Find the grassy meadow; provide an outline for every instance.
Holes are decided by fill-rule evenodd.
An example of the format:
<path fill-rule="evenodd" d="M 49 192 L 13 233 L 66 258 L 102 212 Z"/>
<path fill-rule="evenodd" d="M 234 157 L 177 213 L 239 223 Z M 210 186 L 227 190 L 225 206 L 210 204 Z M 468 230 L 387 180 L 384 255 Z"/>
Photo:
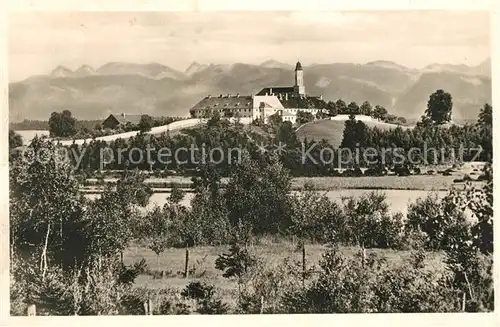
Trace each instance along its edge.
<path fill-rule="evenodd" d="M 459 187 L 463 187 L 463 183 L 455 183 L 454 180 L 458 178 L 462 178 L 464 175 L 459 172 L 450 176 L 436 175 L 421 175 L 401 176 L 391 175 L 375 177 L 366 176 L 356 177 L 297 177 L 292 179 L 291 185 L 293 190 L 299 190 L 303 188 L 306 183 L 312 185 L 314 189 L 319 190 L 348 189 L 379 189 L 384 190 L 388 189 L 401 190 L 421 190 L 430 191 L 447 190 L 454 186 Z M 171 188 L 174 184 L 182 188 L 189 189 L 192 183 L 191 177 L 181 176 L 171 176 L 163 178 L 152 177 L 145 180 L 144 182 L 159 192 L 163 189 Z M 89 190 L 98 185 L 98 179 L 87 179 L 86 186 Z M 105 178 L 104 182 L 116 182 L 119 178 Z M 227 183 L 228 178 L 222 178 L 222 184 Z"/>
<path fill-rule="evenodd" d="M 345 121 L 336 121 L 328 119 L 324 119 L 320 120 L 317 120 L 303 125 L 298 128 L 296 132 L 299 139 L 304 139 L 320 141 L 320 140 L 325 139 L 333 146 L 336 148 L 340 147 L 342 142 L 345 125 Z M 369 127 L 376 127 L 383 130 L 391 129 L 398 127 L 398 125 L 390 124 L 374 120 L 372 121 L 363 121 Z M 412 128 L 408 126 L 401 126 L 402 129 Z"/>
<path fill-rule="evenodd" d="M 215 268 L 215 261 L 218 256 L 228 250 L 229 246 L 202 246 L 189 248 L 189 268 L 193 272 L 190 277 L 184 278 L 182 274 L 184 270 L 185 260 L 185 248 L 170 248 L 158 256 L 152 251 L 141 245 L 132 245 L 124 253 L 124 264 L 132 264 L 145 258 L 150 273 L 141 275 L 136 279 L 135 287 L 142 287 L 150 289 L 166 288 L 179 291 L 192 281 L 204 281 L 215 286 L 226 303 L 233 303 L 237 293 L 237 283 L 222 276 L 222 272 Z M 302 252 L 297 250 L 297 245 L 290 241 L 264 238 L 259 240 L 254 244 L 249 246 L 249 251 L 257 256 L 263 263 L 265 267 L 273 268 L 283 263 L 286 257 L 291 261 L 302 262 Z M 375 253 L 386 258 L 389 265 L 400 266 L 406 259 L 410 258 L 411 252 L 398 250 L 384 249 L 366 249 L 366 256 Z M 324 252 L 329 249 L 327 245 L 315 244 L 306 244 L 306 260 L 307 270 L 312 267 L 316 270 Z M 425 261 L 426 268 L 442 273 L 444 268 L 442 261 L 443 255 L 439 252 L 428 252 Z M 358 247 L 340 247 L 341 253 L 350 259 L 360 253 Z M 164 277 L 159 276 L 161 271 L 166 272 Z"/>

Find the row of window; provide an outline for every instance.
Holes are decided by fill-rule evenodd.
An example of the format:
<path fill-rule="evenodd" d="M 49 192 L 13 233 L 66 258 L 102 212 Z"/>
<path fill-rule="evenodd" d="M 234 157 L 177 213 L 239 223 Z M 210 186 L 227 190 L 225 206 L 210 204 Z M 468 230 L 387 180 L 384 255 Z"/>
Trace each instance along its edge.
<path fill-rule="evenodd" d="M 314 108 L 310 109 L 306 108 L 287 108 L 287 110 L 295 112 L 299 111 L 306 112 L 315 113 L 323 109 L 318 109 Z"/>
<path fill-rule="evenodd" d="M 227 108 L 232 111 L 243 112 L 252 112 L 253 109 L 251 108 L 247 109 L 243 109 Z M 222 113 L 227 109 L 217 109 L 213 111 L 219 111 L 217 112 Z M 198 111 L 201 111 L 210 110 L 210 108 L 205 108 L 207 109 L 198 109 Z"/>
<path fill-rule="evenodd" d="M 219 103 L 215 103 L 214 105 L 213 103 L 213 107 L 217 107 L 221 104 Z M 240 106 L 241 103 L 239 102 L 235 105 L 236 107 Z M 248 102 L 247 101 L 246 106 L 250 106 L 251 104 L 252 103 Z M 226 107 L 228 106 L 228 103 L 224 103 L 223 106 Z M 209 108 L 208 106 L 205 108 Z"/>

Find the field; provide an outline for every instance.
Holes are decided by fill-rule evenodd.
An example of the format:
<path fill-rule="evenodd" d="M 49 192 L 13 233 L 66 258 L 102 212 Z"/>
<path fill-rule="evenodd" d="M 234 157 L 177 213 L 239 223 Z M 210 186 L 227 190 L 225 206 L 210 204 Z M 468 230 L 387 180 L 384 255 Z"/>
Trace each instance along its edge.
<path fill-rule="evenodd" d="M 157 258 L 156 254 L 145 247 L 135 245 L 128 248 L 124 254 L 124 264 L 132 264 L 144 258 L 150 271 L 158 272 L 164 271 L 166 276 L 162 278 L 149 275 L 140 275 L 136 280 L 135 286 L 154 289 L 161 288 L 167 288 L 181 290 L 191 281 L 195 280 L 204 281 L 217 287 L 225 302 L 233 303 L 237 288 L 235 281 L 224 278 L 221 271 L 215 269 L 215 260 L 222 253 L 227 252 L 228 246 L 212 247 L 207 246 L 190 248 L 189 268 L 194 270 L 194 274 L 187 279 L 182 276 L 185 263 L 185 249 L 178 249 L 172 248 L 168 249 Z M 275 267 L 281 264 L 285 258 L 295 261 L 302 261 L 301 251 L 296 251 L 296 245 L 288 241 L 279 241 L 265 239 L 249 247 L 249 251 L 259 257 L 266 267 Z M 402 264 L 403 260 L 410 257 L 410 252 L 380 249 L 367 249 L 366 254 L 375 253 L 386 258 L 389 264 L 396 266 Z M 323 253 L 329 248 L 325 245 L 315 244 L 308 244 L 306 248 L 306 260 L 307 268 L 315 267 L 315 271 Z M 438 252 L 428 252 L 425 264 L 427 268 L 437 271 L 443 271 L 442 254 Z M 354 257 L 360 250 L 355 247 L 341 247 L 341 253 L 347 257 Z"/>
<path fill-rule="evenodd" d="M 377 190 L 376 192 L 384 193 L 386 197 L 386 201 L 389 206 L 389 211 L 393 213 L 401 212 L 401 213 L 406 216 L 408 204 L 413 203 L 419 198 L 424 198 L 428 196 L 431 191 L 417 190 Z M 338 189 L 340 190 L 322 191 L 317 191 L 322 195 L 326 195 L 331 200 L 340 203 L 343 197 L 359 197 L 371 191 L 372 190 L 354 189 Z M 162 206 L 166 203 L 169 193 L 154 193 L 151 197 L 147 209 L 152 209 L 155 205 Z M 181 203 L 185 206 L 190 207 L 190 202 L 194 195 L 193 193 L 187 193 Z M 446 193 L 446 191 L 440 191 L 435 193 L 440 197 L 443 197 Z M 88 194 L 87 196 L 91 198 L 97 195 L 94 194 Z"/>
<path fill-rule="evenodd" d="M 436 175 L 423 175 L 403 176 L 389 175 L 387 176 L 373 177 L 364 176 L 360 177 L 298 177 L 292 179 L 292 189 L 299 190 L 303 188 L 306 183 L 309 183 L 317 190 L 350 189 L 374 189 L 415 190 L 424 190 L 428 191 L 435 190 L 448 190 L 451 186 L 463 187 L 462 183 L 454 183 L 453 180 L 464 176 L 460 174 L 450 176 Z M 192 183 L 191 177 L 181 176 L 171 176 L 164 178 L 156 178 L 154 177 L 146 179 L 145 183 L 156 189 L 170 189 L 174 184 L 182 188 L 189 189 Z M 96 186 L 98 179 L 86 179 L 87 186 L 92 187 Z M 118 178 L 105 178 L 104 182 L 116 182 Z M 221 183 L 226 183 L 229 179 L 223 178 Z"/>
<path fill-rule="evenodd" d="M 454 176 L 433 176 L 422 175 L 418 176 L 405 176 L 357 177 L 301 177 L 292 179 L 292 190 L 297 191 L 303 188 L 304 184 L 308 182 L 312 183 L 317 191 L 334 201 L 340 202 L 342 198 L 351 196 L 358 197 L 368 192 L 375 191 L 384 193 L 391 212 L 400 212 L 406 215 L 408 203 L 414 202 L 419 198 L 424 198 L 432 192 L 436 192 L 440 196 L 444 196 L 451 187 L 463 188 L 464 184 L 457 183 L 453 183 Z M 173 177 L 166 179 L 150 179 L 151 183 L 167 183 L 168 187 L 160 188 L 154 188 L 155 193 L 151 197 L 148 209 L 152 209 L 156 205 L 163 206 L 166 202 L 168 196 L 171 189 L 172 182 L 179 183 L 184 187 L 188 187 L 191 183 L 188 177 Z M 95 197 L 99 192 L 99 188 L 92 186 L 84 188 L 89 198 Z M 182 203 L 182 204 L 188 207 L 194 194 L 188 191 Z"/>
<path fill-rule="evenodd" d="M 453 181 L 458 176 L 426 175 L 400 176 L 390 175 L 392 176 L 368 177 L 311 177 L 303 177 L 293 178 L 293 188 L 300 188 L 307 182 L 312 183 L 317 190 L 344 189 L 380 189 L 384 190 L 388 189 L 399 190 L 424 190 L 428 191 L 447 190 L 454 184 Z"/>
<path fill-rule="evenodd" d="M 299 139 L 305 139 L 318 141 L 325 139 L 336 148 L 340 147 L 343 137 L 343 133 L 345 125 L 345 121 L 334 121 L 327 119 L 317 120 L 303 125 L 298 128 L 296 132 Z M 364 123 L 369 127 L 376 127 L 384 130 L 398 127 L 397 125 L 374 121 L 365 121 Z M 400 126 L 403 128 L 411 128 L 407 126 Z"/>

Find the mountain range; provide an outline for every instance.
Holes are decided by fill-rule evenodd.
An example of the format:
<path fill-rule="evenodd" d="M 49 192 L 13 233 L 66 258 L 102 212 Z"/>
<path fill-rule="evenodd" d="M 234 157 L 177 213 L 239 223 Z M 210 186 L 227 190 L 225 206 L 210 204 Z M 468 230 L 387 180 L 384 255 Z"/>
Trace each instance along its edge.
<path fill-rule="evenodd" d="M 292 86 L 294 79 L 293 65 L 273 60 L 268 60 L 260 64 L 202 64 L 194 62 L 183 72 L 158 63 L 143 64 L 119 62 L 108 63 L 96 69 L 84 64 L 74 71 L 60 65 L 46 75 L 33 76 L 21 81 L 9 84 L 10 121 L 29 119 L 47 120 L 51 112 L 69 109 L 77 119 L 102 119 L 112 112 L 141 113 L 159 116 L 187 116 L 190 108 L 206 95 L 233 94 L 251 94 L 270 86 Z M 441 64 L 432 64 L 422 69 L 413 69 L 388 61 L 374 61 L 364 64 L 342 63 L 303 65 L 306 93 L 313 95 L 322 95 L 326 101 L 342 98 L 346 102 L 356 101 L 360 105 L 364 100 L 386 107 L 390 113 L 412 119 L 420 117 L 424 113 L 429 95 L 438 89 L 443 89 L 453 96 L 453 118 L 459 120 L 475 119 L 480 109 L 486 102 L 491 103 L 491 61 L 489 59 L 477 66 Z"/>

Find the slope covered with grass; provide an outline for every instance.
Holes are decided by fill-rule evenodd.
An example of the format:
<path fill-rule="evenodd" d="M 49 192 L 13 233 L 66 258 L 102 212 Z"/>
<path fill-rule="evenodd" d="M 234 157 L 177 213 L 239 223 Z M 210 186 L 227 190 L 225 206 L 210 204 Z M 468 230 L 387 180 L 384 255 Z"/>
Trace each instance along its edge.
<path fill-rule="evenodd" d="M 341 120 L 335 121 L 327 119 L 317 120 L 300 126 L 297 130 L 297 135 L 301 141 L 306 138 L 309 140 L 314 140 L 319 141 L 324 139 L 337 148 L 341 145 L 343 137 L 343 133 L 345 126 L 345 121 Z M 397 125 L 376 121 L 366 121 L 364 122 L 369 128 L 376 127 L 385 130 L 398 127 Z M 411 128 L 411 126 L 400 126 L 403 128 Z"/>

